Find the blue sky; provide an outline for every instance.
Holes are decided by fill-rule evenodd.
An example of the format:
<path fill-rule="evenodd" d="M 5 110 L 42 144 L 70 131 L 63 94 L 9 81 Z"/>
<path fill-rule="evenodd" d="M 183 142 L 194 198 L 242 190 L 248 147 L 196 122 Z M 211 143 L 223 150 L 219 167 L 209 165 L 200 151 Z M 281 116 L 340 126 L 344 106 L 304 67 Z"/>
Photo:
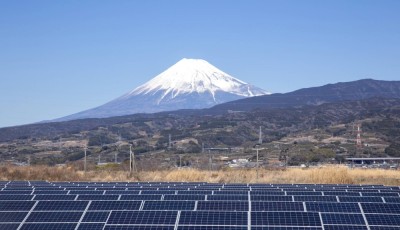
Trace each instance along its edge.
<path fill-rule="evenodd" d="M 314 0 L 240 1 L 208 0 L 196 1 L 174 0 L 132 0 L 104 1 L 100 0 L 40 1 L 19 1 L 5 0 L 0 2 L 0 127 L 23 124 L 61 117 L 100 105 L 117 97 L 144 83 L 182 58 L 202 58 L 233 76 L 272 92 L 288 92 L 301 88 L 366 78 L 386 80 L 400 80 L 400 1 L 394 0 L 330 0 L 326 1 Z"/>

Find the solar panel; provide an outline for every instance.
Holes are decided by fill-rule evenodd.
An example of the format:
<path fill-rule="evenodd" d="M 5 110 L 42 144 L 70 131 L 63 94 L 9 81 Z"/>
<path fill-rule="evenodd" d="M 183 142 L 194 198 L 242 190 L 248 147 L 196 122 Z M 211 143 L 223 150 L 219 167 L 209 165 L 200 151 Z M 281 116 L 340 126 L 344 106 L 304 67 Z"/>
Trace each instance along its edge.
<path fill-rule="evenodd" d="M 322 196 L 322 192 L 306 191 L 287 191 L 286 193 L 287 195 L 300 196 Z"/>
<path fill-rule="evenodd" d="M 97 210 L 139 210 L 140 207 L 142 202 L 140 201 L 92 201 L 88 210 L 92 210 L 90 211 Z"/>
<path fill-rule="evenodd" d="M 248 213 L 246 212 L 231 212 L 199 211 L 182 211 L 180 215 L 179 224 L 180 225 L 224 225 L 226 226 L 231 225 L 235 226 L 242 225 L 246 225 L 247 227 L 248 217 L 247 219 Z"/>
<path fill-rule="evenodd" d="M 205 195 L 165 195 L 164 198 L 164 200 L 193 200 L 191 201 L 196 200 L 205 200 Z"/>
<path fill-rule="evenodd" d="M 143 195 L 150 194 L 148 195 L 153 194 L 174 194 L 176 193 L 174 189 L 173 191 L 167 190 L 168 191 L 164 190 L 160 191 L 161 190 L 142 190 L 141 194 L 145 194 Z"/>
<path fill-rule="evenodd" d="M 105 223 L 107 221 L 108 217 L 110 214 L 110 212 L 98 211 L 87 211 L 84 216 L 82 220 L 82 222 L 101 222 Z"/>
<path fill-rule="evenodd" d="M 186 190 L 184 191 L 178 191 L 179 196 L 180 195 L 182 194 L 191 195 L 210 195 L 214 192 L 210 190 L 192 190 L 186 191 Z"/>
<path fill-rule="evenodd" d="M 122 195 L 120 199 L 121 200 L 161 200 L 162 196 L 163 195 Z"/>
<path fill-rule="evenodd" d="M 78 222 L 83 213 L 84 212 L 31 212 L 26 221 L 27 222 Z"/>
<path fill-rule="evenodd" d="M 69 191 L 60 190 L 62 191 L 56 190 L 40 190 L 38 191 L 36 190 L 32 193 L 35 194 L 61 194 L 59 195 L 64 194 L 65 196 L 68 192 Z"/>
<path fill-rule="evenodd" d="M 370 226 L 370 230 L 399 230 L 400 228 L 400 227 L 392 226 Z"/>
<path fill-rule="evenodd" d="M 84 211 L 86 208 L 89 202 L 87 201 L 39 201 L 34 210 L 35 211 L 70 211 L 74 210 L 75 211 Z"/>
<path fill-rule="evenodd" d="M 78 200 L 118 200 L 119 196 L 120 195 L 78 195 Z"/>
<path fill-rule="evenodd" d="M 318 212 L 324 212 L 353 213 L 361 213 L 358 203 L 339 203 L 319 202 L 306 202 L 306 207 L 307 211 Z"/>
<path fill-rule="evenodd" d="M 102 230 L 105 224 L 103 223 L 80 223 L 78 229 L 76 230 Z"/>
<path fill-rule="evenodd" d="M 342 202 L 362 202 L 369 203 L 367 202 L 378 203 L 383 203 L 383 201 L 381 197 L 355 197 L 343 196 L 339 196 L 339 201 Z"/>
<path fill-rule="evenodd" d="M 143 208 L 143 210 L 156 210 L 160 211 L 167 210 L 194 210 L 195 206 L 195 201 L 145 201 Z"/>
<path fill-rule="evenodd" d="M 396 198 L 398 197 L 384 197 L 385 202 L 390 203 L 400 203 L 400 197 Z"/>
<path fill-rule="evenodd" d="M 310 201 L 331 202 L 337 202 L 337 200 L 336 196 L 294 196 L 294 201 L 307 201 L 312 202 Z"/>
<path fill-rule="evenodd" d="M 274 212 L 283 211 L 299 211 L 304 212 L 304 207 L 302 202 L 253 202 L 252 201 L 251 206 L 252 211 L 276 211 Z"/>
<path fill-rule="evenodd" d="M 106 194 L 114 194 L 121 195 L 125 194 L 127 195 L 132 194 L 130 195 L 135 195 L 139 194 L 140 191 L 136 190 L 109 190 L 104 193 Z"/>
<path fill-rule="evenodd" d="M 249 198 L 253 201 L 277 201 L 288 202 L 293 201 L 293 197 L 291 196 L 252 196 Z"/>
<path fill-rule="evenodd" d="M 322 230 L 322 227 L 291 227 L 287 226 L 283 227 L 275 226 L 270 227 L 268 226 L 257 226 L 253 227 L 252 225 L 251 230 Z"/>
<path fill-rule="evenodd" d="M 262 190 L 256 190 L 254 191 L 254 190 L 249 193 L 253 196 L 256 195 L 273 196 L 284 196 L 285 194 L 286 193 L 282 191 L 278 191 Z"/>
<path fill-rule="evenodd" d="M 36 195 L 34 198 L 34 200 L 75 200 L 75 199 L 77 195 Z"/>
<path fill-rule="evenodd" d="M 178 226 L 178 230 L 247 230 L 247 227 L 229 226 Z"/>
<path fill-rule="evenodd" d="M 110 216 L 108 220 L 107 224 L 130 224 L 141 225 L 145 224 L 162 225 L 174 225 L 176 221 L 177 215 L 177 211 L 113 211 Z"/>
<path fill-rule="evenodd" d="M 174 230 L 174 226 L 164 226 L 160 225 L 144 226 L 132 226 L 134 225 L 128 226 L 124 226 L 106 225 L 104 229 L 105 230 Z"/>
<path fill-rule="evenodd" d="M 74 230 L 77 224 L 75 223 L 26 223 L 19 229 L 22 230 Z"/>
<path fill-rule="evenodd" d="M 380 214 L 365 214 L 367 221 L 369 225 L 382 225 L 387 226 L 385 225 L 392 226 L 400 226 L 400 215 L 396 215 Z"/>
<path fill-rule="evenodd" d="M 215 210 L 224 211 L 248 211 L 248 206 L 249 208 L 248 202 L 236 201 L 198 201 L 197 210 L 208 210 L 213 211 L 211 210 L 217 211 Z"/>
<path fill-rule="evenodd" d="M 368 230 L 367 226 L 357 225 L 324 225 L 324 230 Z"/>
<path fill-rule="evenodd" d="M 207 200 L 224 200 L 241 201 L 247 201 L 248 199 L 248 195 L 209 195 L 208 197 L 207 195 Z"/>
<path fill-rule="evenodd" d="M 383 213 L 400 214 L 400 204 L 382 203 L 383 204 L 366 203 L 362 203 L 361 205 L 364 212 L 365 213 Z"/>
<path fill-rule="evenodd" d="M 74 195 L 97 195 L 95 194 L 99 195 L 101 195 L 105 192 L 104 191 L 96 190 L 72 190 L 67 194 Z"/>
<path fill-rule="evenodd" d="M 338 213 L 323 213 L 321 214 L 323 223 L 327 225 L 366 225 L 366 224 L 363 218 L 362 214 L 339 213 Z"/>
<path fill-rule="evenodd" d="M 310 212 L 251 212 L 251 225 L 258 226 L 266 225 L 289 226 L 321 226 L 320 218 L 318 213 Z"/>
<path fill-rule="evenodd" d="M 9 222 L 22 222 L 25 217 L 28 213 L 29 212 L 12 212 L 8 211 L 10 212 L 0 212 L 0 223 Z"/>
<path fill-rule="evenodd" d="M 0 222 L 0 229 L 5 230 L 17 230 L 20 224 L 1 224 Z"/>
<path fill-rule="evenodd" d="M 0 211 L 28 211 L 32 208 L 35 203 L 34 201 L 0 201 Z"/>
<path fill-rule="evenodd" d="M 327 196 L 360 196 L 360 193 L 356 192 L 352 192 L 340 191 L 324 191 L 324 195 Z"/>
<path fill-rule="evenodd" d="M 399 193 L 397 192 L 362 192 L 362 196 L 373 196 L 384 197 L 382 196 L 389 197 L 399 197 Z"/>

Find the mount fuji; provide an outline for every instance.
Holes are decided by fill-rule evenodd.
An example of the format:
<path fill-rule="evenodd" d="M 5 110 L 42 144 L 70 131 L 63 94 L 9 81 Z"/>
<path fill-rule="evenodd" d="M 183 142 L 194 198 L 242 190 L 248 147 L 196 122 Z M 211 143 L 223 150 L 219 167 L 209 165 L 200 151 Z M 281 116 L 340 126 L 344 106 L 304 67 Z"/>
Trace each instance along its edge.
<path fill-rule="evenodd" d="M 130 92 L 101 106 L 57 119 L 56 121 L 62 121 L 89 118 L 101 118 L 139 113 L 150 113 L 183 109 L 197 109 L 208 108 L 218 104 L 244 98 L 269 94 L 269 92 L 259 88 L 233 77 L 217 68 L 204 60 L 198 59 L 183 59 L 178 62 L 146 83 L 136 88 Z"/>

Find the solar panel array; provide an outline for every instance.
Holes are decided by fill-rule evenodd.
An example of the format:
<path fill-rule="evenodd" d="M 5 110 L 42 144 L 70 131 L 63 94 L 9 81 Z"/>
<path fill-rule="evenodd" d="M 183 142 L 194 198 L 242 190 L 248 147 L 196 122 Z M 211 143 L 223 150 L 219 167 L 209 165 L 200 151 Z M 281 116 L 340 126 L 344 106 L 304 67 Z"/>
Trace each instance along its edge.
<path fill-rule="evenodd" d="M 372 185 L 303 184 L 225 184 L 205 183 L 111 182 L 57 182 L 35 181 L 0 181 L 0 230 L 95 230 L 99 229 L 112 230 L 129 230 L 133 229 L 148 230 L 221 230 L 229 229 L 236 230 L 264 230 L 268 229 L 285 230 L 321 230 L 350 229 L 383 230 L 400 229 L 400 187 L 394 186 Z"/>

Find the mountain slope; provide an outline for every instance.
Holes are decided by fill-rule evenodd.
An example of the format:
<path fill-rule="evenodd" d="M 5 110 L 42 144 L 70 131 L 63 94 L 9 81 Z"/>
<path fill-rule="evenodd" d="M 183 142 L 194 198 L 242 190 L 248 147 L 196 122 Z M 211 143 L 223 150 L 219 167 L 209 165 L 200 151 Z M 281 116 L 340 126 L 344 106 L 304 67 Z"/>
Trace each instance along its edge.
<path fill-rule="evenodd" d="M 316 87 L 306 88 L 283 94 L 279 93 L 250 98 L 242 99 L 214 106 L 209 111 L 218 112 L 230 110 L 243 111 L 248 111 L 256 109 L 271 109 L 276 108 L 299 107 L 307 105 L 320 105 L 325 103 L 334 102 L 354 100 L 362 100 L 375 97 L 388 98 L 400 98 L 400 81 L 385 81 L 369 79 L 365 79 L 356 81 L 332 84 Z"/>
<path fill-rule="evenodd" d="M 125 115 L 137 113 L 151 113 L 163 111 L 169 111 L 181 109 L 195 109 L 208 108 L 218 104 L 243 98 L 268 94 L 268 92 L 239 80 L 220 70 L 206 61 L 197 59 L 183 59 L 146 83 L 136 88 L 130 92 L 120 97 L 101 106 L 59 119 L 57 121 L 87 118 L 100 118 Z"/>

